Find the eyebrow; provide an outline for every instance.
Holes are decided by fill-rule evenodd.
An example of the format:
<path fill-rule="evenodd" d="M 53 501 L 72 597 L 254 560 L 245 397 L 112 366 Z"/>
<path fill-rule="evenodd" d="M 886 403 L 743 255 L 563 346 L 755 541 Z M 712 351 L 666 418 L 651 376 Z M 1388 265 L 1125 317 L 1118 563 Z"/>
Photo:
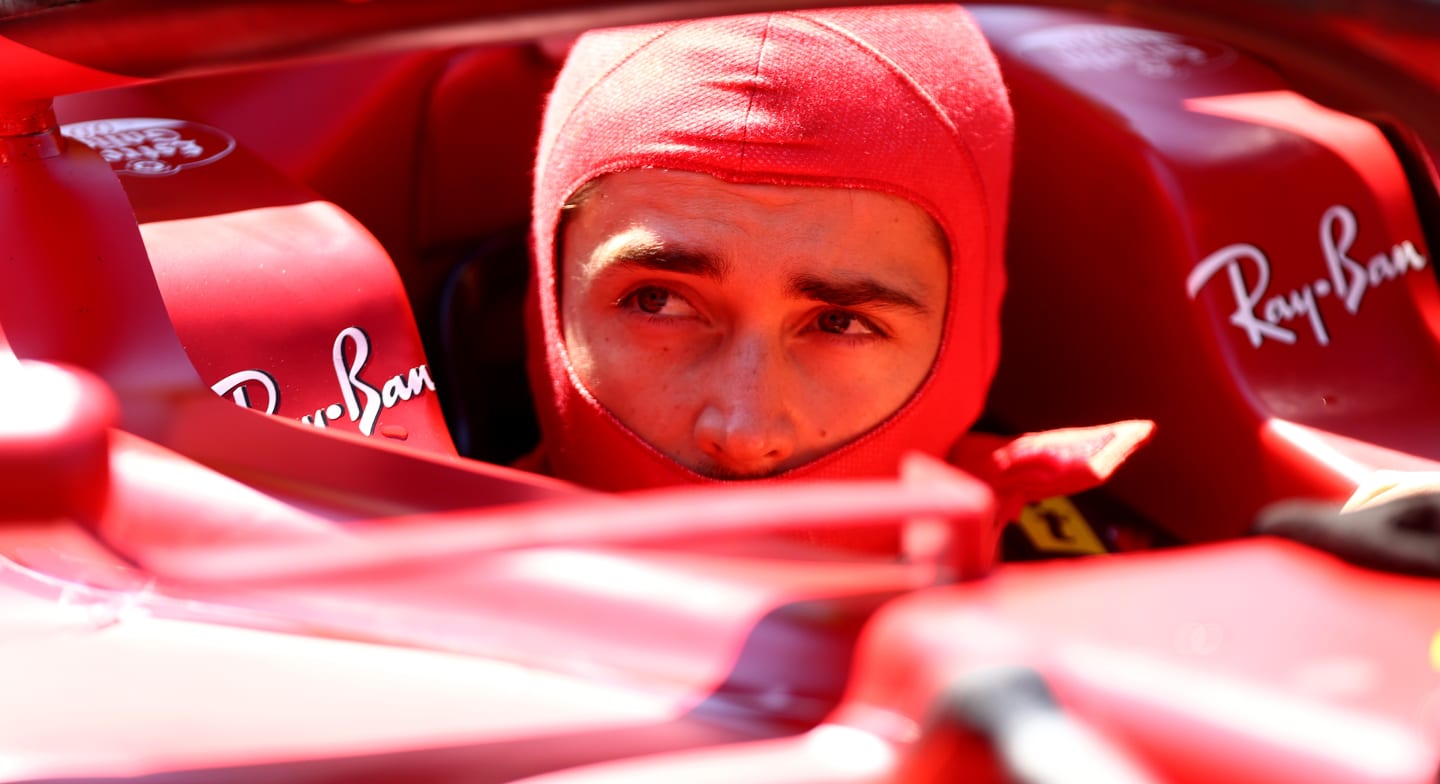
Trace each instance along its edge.
<path fill-rule="evenodd" d="M 605 255 L 610 264 L 626 267 L 699 276 L 718 281 L 723 279 L 729 271 L 728 265 L 721 259 L 711 254 L 676 244 L 638 238 L 621 243 L 616 247 L 606 249 Z"/>
<path fill-rule="evenodd" d="M 928 314 L 929 308 L 910 294 L 868 278 L 839 281 L 826 279 L 812 274 L 800 274 L 792 277 L 789 282 L 789 290 L 797 296 L 840 307 L 853 307 L 863 305 L 874 305 L 904 309 L 920 314 Z"/>
<path fill-rule="evenodd" d="M 605 252 L 607 266 L 694 275 L 717 281 L 723 280 L 730 271 L 729 265 L 722 259 L 710 253 L 678 244 L 646 238 L 629 238 Z M 903 309 L 923 315 L 931 310 L 916 297 L 902 290 L 865 277 L 843 280 L 829 279 L 812 273 L 800 273 L 789 278 L 787 289 L 794 296 L 839 307 L 870 305 Z"/>

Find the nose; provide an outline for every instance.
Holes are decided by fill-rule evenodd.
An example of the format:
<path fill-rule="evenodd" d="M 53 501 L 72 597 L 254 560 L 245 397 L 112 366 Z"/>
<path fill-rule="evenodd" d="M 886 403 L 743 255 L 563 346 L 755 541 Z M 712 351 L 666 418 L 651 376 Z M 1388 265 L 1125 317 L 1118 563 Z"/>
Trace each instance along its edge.
<path fill-rule="evenodd" d="M 752 478 L 772 474 L 795 453 L 797 442 L 796 424 L 790 407 L 782 348 L 766 345 L 763 339 L 732 341 L 716 364 L 717 370 L 712 376 L 706 401 L 696 420 L 694 436 L 700 449 L 714 464 L 713 474 L 722 478 Z"/>

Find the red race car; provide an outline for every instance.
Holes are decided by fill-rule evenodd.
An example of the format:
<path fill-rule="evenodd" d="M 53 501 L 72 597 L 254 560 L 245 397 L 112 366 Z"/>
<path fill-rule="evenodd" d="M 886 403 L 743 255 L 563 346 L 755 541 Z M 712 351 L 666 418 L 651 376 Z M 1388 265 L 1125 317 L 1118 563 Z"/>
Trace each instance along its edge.
<path fill-rule="evenodd" d="M 1291 0 L 1010 3 L 968 6 L 997 55 L 1014 105 L 1017 134 L 1004 351 L 984 423 L 1002 434 L 1126 419 L 1153 419 L 1157 436 L 1102 489 L 1034 504 L 1000 531 L 989 484 L 918 456 L 894 479 L 709 486 L 604 495 L 508 467 L 535 439 L 521 339 L 530 175 L 543 100 L 574 34 L 591 27 L 805 5 L 744 0 L 699 3 L 83 0 L 0 3 L 0 498 L 0 777 L 7 781 L 731 781 L 781 782 L 1080 781 L 1433 782 L 1440 771 L 1440 514 L 1428 497 L 1350 515 L 1271 503 L 1298 496 L 1337 504 L 1382 472 L 1440 469 L 1440 298 L 1431 256 L 1440 226 L 1440 9 L 1421 0 L 1362 5 Z M 894 539 L 903 557 L 809 548 L 792 535 L 818 532 Z M 1268 529 L 1305 540 L 1248 536 L 1265 508 Z"/>

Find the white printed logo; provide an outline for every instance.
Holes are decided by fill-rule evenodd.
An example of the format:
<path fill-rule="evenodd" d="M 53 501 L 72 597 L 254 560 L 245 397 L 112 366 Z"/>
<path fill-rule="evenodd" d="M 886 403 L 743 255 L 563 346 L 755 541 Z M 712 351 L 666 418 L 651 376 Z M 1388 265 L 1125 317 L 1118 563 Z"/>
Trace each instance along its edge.
<path fill-rule="evenodd" d="M 1213 277 L 1225 270 L 1236 306 L 1229 319 L 1231 324 L 1244 331 L 1252 347 L 1258 348 L 1268 339 L 1287 344 L 1295 344 L 1298 336 L 1294 329 L 1281 325 L 1304 318 L 1319 345 L 1326 346 L 1330 341 L 1330 332 L 1320 310 L 1319 301 L 1333 294 L 1351 316 L 1357 315 L 1368 289 L 1426 267 L 1427 260 L 1409 240 L 1397 243 L 1386 253 L 1375 254 L 1365 264 L 1350 256 L 1358 231 L 1356 216 L 1348 207 L 1337 205 L 1326 210 L 1319 223 L 1320 245 L 1328 275 L 1294 289 L 1270 296 L 1271 264 L 1264 252 L 1254 245 L 1242 243 L 1229 245 L 1209 255 L 1192 269 L 1186 280 L 1187 292 L 1192 301 Z M 1246 270 L 1253 272 L 1253 283 L 1246 281 Z"/>
<path fill-rule="evenodd" d="M 249 383 L 257 383 L 265 394 L 265 414 L 275 414 L 279 404 L 279 391 L 274 378 L 264 371 L 256 370 L 247 370 L 231 374 L 213 385 L 211 389 L 221 396 L 230 395 L 239 407 L 252 409 L 257 407 L 251 401 Z"/>
<path fill-rule="evenodd" d="M 172 119 L 150 118 L 116 118 L 64 125 L 61 130 L 64 135 L 95 150 L 117 173 L 151 177 L 174 175 L 184 169 L 207 165 L 223 158 L 236 148 L 235 139 L 223 131 L 203 124 Z"/>
<path fill-rule="evenodd" d="M 1064 70 L 1109 73 L 1128 69 L 1143 77 L 1161 79 L 1183 77 L 1193 73 L 1217 69 L 1235 60 L 1235 50 L 1219 43 L 1152 30 L 1101 24 L 1076 24 L 1045 29 L 1025 34 L 1016 40 L 1016 51 L 1032 59 L 1047 61 Z"/>
<path fill-rule="evenodd" d="M 361 377 L 371 355 L 370 338 L 361 328 L 351 326 L 340 331 L 332 347 L 332 365 L 339 388 L 340 400 L 299 419 L 321 429 L 343 417 L 358 425 L 360 432 L 368 436 L 374 433 L 380 413 L 427 390 L 434 392 L 436 388 L 426 365 L 420 365 L 386 379 L 378 388 Z M 250 384 L 258 384 L 265 394 L 265 411 L 271 415 L 279 409 L 279 392 L 273 376 L 263 371 L 252 369 L 231 374 L 212 386 L 212 390 L 222 396 L 229 396 L 243 408 L 258 408 L 251 396 Z"/>

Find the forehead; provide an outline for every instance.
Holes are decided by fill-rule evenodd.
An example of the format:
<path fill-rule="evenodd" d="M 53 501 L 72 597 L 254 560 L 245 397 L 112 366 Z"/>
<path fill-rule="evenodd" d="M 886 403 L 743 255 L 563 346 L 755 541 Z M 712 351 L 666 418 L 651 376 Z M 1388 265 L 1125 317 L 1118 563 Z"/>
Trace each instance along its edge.
<path fill-rule="evenodd" d="M 912 262 L 938 268 L 942 276 L 948 267 L 949 252 L 944 233 L 926 211 L 901 197 L 865 189 L 729 182 L 701 173 L 658 169 L 639 169 L 610 174 L 590 182 L 571 199 L 566 224 L 579 230 L 567 233 L 565 240 L 587 246 L 567 248 L 566 257 L 589 255 L 596 247 L 621 236 L 646 237 L 660 243 L 678 243 L 722 257 L 763 252 L 774 263 L 790 258 L 826 259 L 836 267 L 856 267 L 858 271 L 890 266 L 906 267 Z M 938 270 L 924 270 L 926 278 Z"/>

